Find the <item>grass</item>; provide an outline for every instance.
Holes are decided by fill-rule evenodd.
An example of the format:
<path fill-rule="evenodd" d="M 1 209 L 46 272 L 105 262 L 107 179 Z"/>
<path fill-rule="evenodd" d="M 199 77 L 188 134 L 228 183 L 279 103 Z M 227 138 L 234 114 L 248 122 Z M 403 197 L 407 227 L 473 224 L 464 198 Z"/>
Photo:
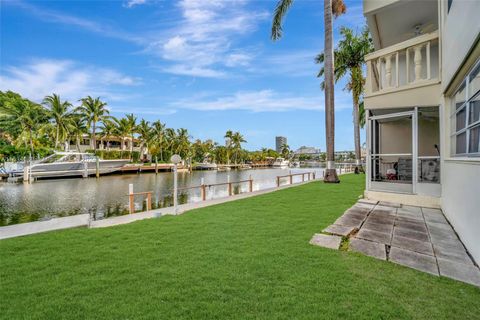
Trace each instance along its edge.
<path fill-rule="evenodd" d="M 371 319 L 478 319 L 480 312 L 480 289 L 445 278 L 436 277 L 397 265 L 353 253 L 320 248 L 308 244 L 311 236 L 331 223 L 353 204 L 362 191 L 364 176 L 342 175 L 342 184 L 328 185 L 318 182 L 255 197 L 192 211 L 181 216 L 141 221 L 127 225 L 103 229 L 73 229 L 0 241 L 0 319 L 48 319 L 65 318 L 108 319 L 196 318 L 215 319 L 233 318 L 296 319 L 340 318 Z"/>

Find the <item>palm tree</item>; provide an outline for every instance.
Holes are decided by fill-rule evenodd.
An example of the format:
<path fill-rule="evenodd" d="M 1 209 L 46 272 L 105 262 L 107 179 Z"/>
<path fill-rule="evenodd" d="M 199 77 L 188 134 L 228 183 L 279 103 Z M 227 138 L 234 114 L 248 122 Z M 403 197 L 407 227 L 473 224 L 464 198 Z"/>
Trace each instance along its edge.
<path fill-rule="evenodd" d="M 175 130 L 171 128 L 167 128 L 166 130 L 165 128 L 166 144 L 167 146 L 170 154 L 168 155 L 171 156 L 174 154 L 174 150 L 176 142 L 176 132 Z"/>
<path fill-rule="evenodd" d="M 290 149 L 289 145 L 285 144 L 284 143 L 281 147 L 281 153 L 284 158 L 289 159 L 290 151 Z"/>
<path fill-rule="evenodd" d="M 33 138 L 36 131 L 38 129 L 43 125 L 47 123 L 48 117 L 45 111 L 41 106 L 26 99 L 16 98 L 5 102 L 6 103 L 0 105 L 0 112 L 2 117 L 2 121 L 8 122 L 11 126 L 17 126 L 22 129 L 19 133 L 19 137 L 26 136 L 24 141 L 26 147 L 27 145 L 27 140 L 32 155 L 34 152 L 34 147 Z"/>
<path fill-rule="evenodd" d="M 247 142 L 244 138 L 240 133 L 241 132 L 236 132 L 231 135 L 231 143 L 233 147 L 234 153 L 234 159 L 235 165 L 237 164 L 238 156 L 239 151 L 243 148 L 241 148 L 241 143 L 246 142 Z"/>
<path fill-rule="evenodd" d="M 95 99 L 90 96 L 86 96 L 88 97 L 78 100 L 82 102 L 81 106 L 76 109 L 83 117 L 88 126 L 91 130 L 91 145 L 92 149 L 96 150 L 96 127 L 98 122 L 105 120 L 109 118 L 109 111 L 106 107 L 107 103 L 101 101 L 99 97 L 95 98 Z"/>
<path fill-rule="evenodd" d="M 72 115 L 69 109 L 73 105 L 66 100 L 62 102 L 60 96 L 54 93 L 54 94 L 45 97 L 42 103 L 46 106 L 47 110 L 55 125 L 55 143 L 54 147 L 57 148 L 58 147 L 59 139 L 65 140 L 68 135 L 68 123 Z"/>
<path fill-rule="evenodd" d="M 115 128 L 115 134 L 121 138 L 121 150 L 125 152 L 125 141 L 130 134 L 131 130 L 131 127 L 129 122 L 126 118 L 122 118 L 118 119 L 114 118 Z"/>
<path fill-rule="evenodd" d="M 364 62 L 365 55 L 373 51 L 373 46 L 372 41 L 369 35 L 368 29 L 364 29 L 360 35 L 356 35 L 350 28 L 342 27 L 340 33 L 343 38 L 338 44 L 337 48 L 334 53 L 335 61 L 335 80 L 336 82 L 348 73 L 349 79 L 345 89 L 352 92 L 353 104 L 354 141 L 355 143 L 355 154 L 356 162 L 355 173 L 364 172 L 361 165 L 360 124 L 359 116 L 360 112 L 359 107 L 360 99 L 363 93 L 365 80 L 363 76 L 362 69 Z M 322 53 L 316 57 L 316 63 L 324 63 L 324 54 Z M 319 72 L 318 76 L 321 77 L 324 73 L 324 68 L 322 67 Z M 322 89 L 324 86 L 324 82 L 322 82 Z"/>
<path fill-rule="evenodd" d="M 140 151 L 140 157 L 143 157 L 143 154 L 146 147 L 148 151 L 148 147 L 151 141 L 153 136 L 152 133 L 153 131 L 149 124 L 149 122 L 143 119 L 142 119 L 138 125 L 137 128 L 137 133 L 139 134 L 138 138 L 139 138 L 141 144 Z"/>
<path fill-rule="evenodd" d="M 113 116 L 109 119 L 106 119 L 102 121 L 101 136 L 101 141 L 102 145 L 105 140 L 106 140 L 106 150 L 110 150 L 110 140 L 109 140 L 116 132 L 115 118 Z"/>
<path fill-rule="evenodd" d="M 133 157 L 134 136 L 134 133 L 135 135 L 137 129 L 137 125 L 136 123 L 137 117 L 132 113 L 126 115 L 126 119 L 128 123 L 130 130 L 129 134 L 130 136 L 131 141 L 130 148 L 131 156 Z"/>
<path fill-rule="evenodd" d="M 190 146 L 190 136 L 188 133 L 187 129 L 181 128 L 177 129 L 176 142 L 176 153 L 180 155 L 181 156 L 185 157 L 188 150 Z"/>
<path fill-rule="evenodd" d="M 165 124 L 162 123 L 158 120 L 152 123 L 152 136 L 153 144 L 155 145 L 159 148 L 160 152 L 160 161 L 164 162 L 163 161 L 163 150 L 165 134 Z"/>
<path fill-rule="evenodd" d="M 230 162 L 230 150 L 232 146 L 233 132 L 232 130 L 228 130 L 225 135 L 224 138 L 226 139 L 225 142 L 226 149 L 227 163 L 229 166 Z"/>
<path fill-rule="evenodd" d="M 326 138 L 327 150 L 327 167 L 325 174 L 324 181 L 338 183 L 339 181 L 335 168 L 334 159 L 334 89 L 333 50 L 333 31 L 332 14 L 336 17 L 346 12 L 346 8 L 342 0 L 324 0 L 324 8 L 325 54 L 325 115 Z M 282 35 L 282 21 L 294 0 L 280 0 L 277 5 L 275 10 L 272 24 L 271 37 L 274 41 L 280 39 Z"/>
<path fill-rule="evenodd" d="M 76 144 L 77 151 L 80 152 L 80 141 L 85 133 L 87 133 L 87 127 L 84 120 L 81 116 L 75 115 L 71 118 L 71 120 L 68 124 L 68 131 L 70 135 L 70 137 L 74 139 Z"/>

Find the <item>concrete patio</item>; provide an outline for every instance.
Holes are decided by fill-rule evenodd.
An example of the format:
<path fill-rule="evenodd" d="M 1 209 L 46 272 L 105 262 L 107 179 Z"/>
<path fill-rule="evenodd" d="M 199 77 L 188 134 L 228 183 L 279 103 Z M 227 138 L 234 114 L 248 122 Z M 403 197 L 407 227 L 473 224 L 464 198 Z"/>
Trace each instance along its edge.
<path fill-rule="evenodd" d="M 438 276 L 443 276 L 475 285 L 480 287 L 480 271 L 451 226 L 444 216 L 441 210 L 422 207 L 407 206 L 394 203 L 379 202 L 361 199 L 331 225 L 323 230 L 323 234 L 316 234 L 309 243 L 335 249 L 339 249 L 341 237 L 349 240 L 349 250 L 359 252 L 382 260 L 386 260 Z"/>

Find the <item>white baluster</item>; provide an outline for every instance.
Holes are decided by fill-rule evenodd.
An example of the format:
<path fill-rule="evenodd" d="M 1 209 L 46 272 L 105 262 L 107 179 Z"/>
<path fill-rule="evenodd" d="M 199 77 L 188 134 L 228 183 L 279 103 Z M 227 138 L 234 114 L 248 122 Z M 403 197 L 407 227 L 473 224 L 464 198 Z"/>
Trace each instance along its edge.
<path fill-rule="evenodd" d="M 391 55 L 389 55 L 385 57 L 385 66 L 386 88 L 391 87 L 391 81 L 392 77 L 391 68 Z"/>
<path fill-rule="evenodd" d="M 422 55 L 421 50 L 423 46 L 424 45 L 419 45 L 415 47 L 414 48 L 414 53 L 415 73 L 415 81 L 417 81 L 421 80 L 422 64 L 421 66 L 422 59 Z"/>

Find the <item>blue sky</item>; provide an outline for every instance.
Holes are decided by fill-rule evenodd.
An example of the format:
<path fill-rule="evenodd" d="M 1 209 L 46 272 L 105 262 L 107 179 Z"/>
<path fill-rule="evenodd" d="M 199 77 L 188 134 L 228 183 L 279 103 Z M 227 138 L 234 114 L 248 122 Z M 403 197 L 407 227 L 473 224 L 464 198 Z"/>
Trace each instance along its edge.
<path fill-rule="evenodd" d="M 325 148 L 324 111 L 324 94 L 319 88 L 320 81 L 316 76 L 318 66 L 313 63 L 314 56 L 323 49 L 323 0 L 296 1 L 285 21 L 283 38 L 275 43 L 270 40 L 271 20 L 276 1 L 222 0 L 190 0 L 178 1 L 126 0 L 122 1 L 1 1 L 0 44 L 0 90 L 13 90 L 37 102 L 52 91 L 77 104 L 78 99 L 87 95 L 100 96 L 107 102 L 112 114 L 118 117 L 133 111 L 138 117 L 152 121 L 159 119 L 170 127 L 188 129 L 193 138 L 212 139 L 222 143 L 225 130 L 241 131 L 248 142 L 245 147 L 252 150 L 264 147 L 274 147 L 274 136 L 279 135 L 287 136 L 290 147 L 295 149 L 303 145 Z M 343 90 L 344 81 L 336 85 L 336 150 L 353 149 L 352 107 L 350 94 Z M 347 26 L 360 30 L 364 24 L 360 1 L 347 1 L 347 14 L 333 22 L 337 41 L 339 26 Z"/>

